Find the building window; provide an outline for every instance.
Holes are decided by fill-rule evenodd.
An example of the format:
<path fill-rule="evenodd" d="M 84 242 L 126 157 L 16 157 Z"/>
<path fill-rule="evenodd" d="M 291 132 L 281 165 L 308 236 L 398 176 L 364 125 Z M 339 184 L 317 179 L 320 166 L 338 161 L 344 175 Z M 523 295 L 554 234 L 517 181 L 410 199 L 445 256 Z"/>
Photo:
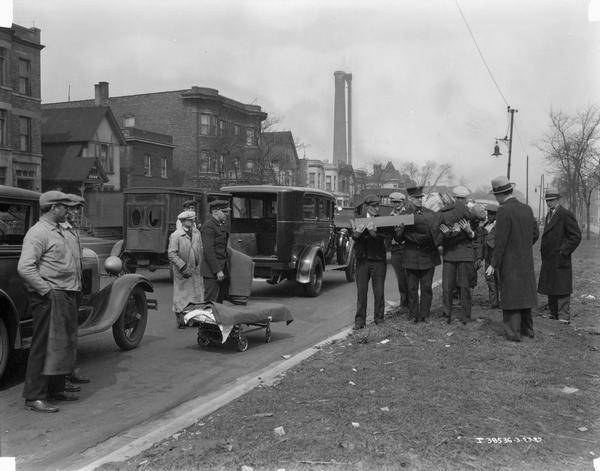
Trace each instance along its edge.
<path fill-rule="evenodd" d="M 124 127 L 135 127 L 135 116 L 125 116 L 123 121 Z"/>
<path fill-rule="evenodd" d="M 100 161 L 103 168 L 105 172 L 110 174 L 114 173 L 114 157 L 112 151 L 112 147 L 107 144 L 100 144 Z"/>
<path fill-rule="evenodd" d="M 150 177 L 152 176 L 151 159 L 151 155 L 147 154 L 145 155 L 144 156 L 144 176 L 146 177 Z"/>
<path fill-rule="evenodd" d="M 223 120 L 218 120 L 218 137 L 224 137 L 226 134 L 226 122 Z"/>
<path fill-rule="evenodd" d="M 7 49 L 5 48 L 0 48 L 0 85 L 6 85 L 7 79 L 7 70 L 8 58 Z"/>
<path fill-rule="evenodd" d="M 200 172 L 208 172 L 210 168 L 210 155 L 208 151 L 201 151 L 200 154 Z"/>
<path fill-rule="evenodd" d="M 161 178 L 167 178 L 167 158 L 165 157 L 161 157 Z"/>
<path fill-rule="evenodd" d="M 26 95 L 31 95 L 31 61 L 24 59 L 19 59 L 19 93 Z"/>
<path fill-rule="evenodd" d="M 332 177 L 329 175 L 324 178 L 326 178 L 325 189 L 328 191 L 332 191 Z"/>
<path fill-rule="evenodd" d="M 19 117 L 19 150 L 25 152 L 31 152 L 31 119 L 26 117 Z"/>
<path fill-rule="evenodd" d="M 255 132 L 254 128 L 247 128 L 246 131 L 246 146 L 254 146 L 256 145 Z"/>
<path fill-rule="evenodd" d="M 36 173 L 35 175 L 35 170 L 30 170 L 18 169 L 14 172 L 16 173 L 16 186 L 25 189 L 34 190 L 34 184 Z"/>
<path fill-rule="evenodd" d="M 6 138 L 7 132 L 6 134 L 6 129 L 7 111 L 5 110 L 0 109 L 0 147 L 6 147 L 7 145 Z"/>
<path fill-rule="evenodd" d="M 200 134 L 207 136 L 216 136 L 217 120 L 215 116 L 206 114 L 201 114 L 200 119 Z"/>
<path fill-rule="evenodd" d="M 236 139 L 239 139 L 240 135 L 240 126 L 236 124 L 235 123 L 233 127 L 234 133 L 234 135 Z"/>
<path fill-rule="evenodd" d="M 5 185 L 7 184 L 6 175 L 7 177 L 7 167 L 0 167 L 0 184 Z"/>
<path fill-rule="evenodd" d="M 316 175 L 314 172 L 310 172 L 309 175 L 309 182 L 308 186 L 313 188 L 315 187 L 315 183 Z"/>

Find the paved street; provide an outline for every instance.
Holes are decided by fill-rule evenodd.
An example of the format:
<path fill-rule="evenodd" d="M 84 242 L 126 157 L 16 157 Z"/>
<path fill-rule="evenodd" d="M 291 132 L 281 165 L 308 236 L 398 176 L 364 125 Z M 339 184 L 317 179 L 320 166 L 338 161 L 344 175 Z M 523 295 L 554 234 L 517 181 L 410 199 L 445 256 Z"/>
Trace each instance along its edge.
<path fill-rule="evenodd" d="M 83 387 L 80 401 L 62 404 L 59 414 L 38 414 L 24 409 L 21 396 L 24 367 L 14 373 L 0 393 L 2 428 L 1 452 L 3 456 L 17 456 L 18 470 L 63 469 L 83 465 L 96 459 L 91 448 L 190 399 L 224 389 L 238 378 L 282 361 L 282 355 L 294 355 L 352 324 L 355 304 L 355 284 L 346 282 L 343 272 L 326 273 L 323 293 L 317 298 L 299 297 L 296 285 L 289 283 L 272 286 L 263 281 L 255 281 L 252 299 L 285 303 L 291 310 L 295 319 L 291 325 L 273 324 L 271 343 L 264 343 L 264 330 L 249 333 L 249 349 L 242 354 L 230 346 L 201 349 L 196 342 L 196 329 L 177 330 L 170 308 L 171 289 L 166 269 L 155 273 L 141 272 L 155 283 L 156 292 L 149 296 L 159 299 L 159 311 L 149 311 L 149 321 L 145 336 L 139 348 L 128 352 L 121 352 L 113 341 L 111 331 L 80 339 L 79 364 L 93 382 Z M 394 293 L 395 278 L 390 266 L 385 288 L 387 293 Z M 396 302 L 397 297 L 387 296 Z"/>

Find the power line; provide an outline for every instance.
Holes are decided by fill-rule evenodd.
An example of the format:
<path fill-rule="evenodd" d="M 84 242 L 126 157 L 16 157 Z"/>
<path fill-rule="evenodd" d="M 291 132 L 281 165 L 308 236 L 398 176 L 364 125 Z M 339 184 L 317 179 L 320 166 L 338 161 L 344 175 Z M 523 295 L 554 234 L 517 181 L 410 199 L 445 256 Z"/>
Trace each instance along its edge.
<path fill-rule="evenodd" d="M 478 44 L 476 39 L 458 2 L 458 0 L 455 0 L 455 3 L 460 14 L 468 30 L 476 48 L 483 63 L 487 70 L 489 75 L 497 90 L 507 106 L 509 106 L 508 102 L 506 99 L 494 77 L 489 66 L 488 65 Z"/>

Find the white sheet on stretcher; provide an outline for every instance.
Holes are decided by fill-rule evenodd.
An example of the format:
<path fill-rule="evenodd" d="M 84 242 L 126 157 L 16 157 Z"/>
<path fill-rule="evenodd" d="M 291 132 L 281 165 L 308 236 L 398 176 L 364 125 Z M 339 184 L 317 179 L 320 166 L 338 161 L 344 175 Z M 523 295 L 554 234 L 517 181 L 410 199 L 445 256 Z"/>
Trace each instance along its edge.
<path fill-rule="evenodd" d="M 186 325 L 189 320 L 193 320 L 197 322 L 201 322 L 205 323 L 214 324 L 218 326 L 221 332 L 222 336 L 222 343 L 225 343 L 232 329 L 233 329 L 233 325 L 223 325 L 217 323 L 211 309 L 196 309 L 189 312 L 184 315 L 184 321 Z"/>

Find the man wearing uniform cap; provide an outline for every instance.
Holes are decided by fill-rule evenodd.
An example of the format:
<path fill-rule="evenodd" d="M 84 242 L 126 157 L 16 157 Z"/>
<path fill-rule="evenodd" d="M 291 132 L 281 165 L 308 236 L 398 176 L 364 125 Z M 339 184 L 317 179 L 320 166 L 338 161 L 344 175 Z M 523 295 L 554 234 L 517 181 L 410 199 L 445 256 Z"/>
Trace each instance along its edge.
<path fill-rule="evenodd" d="M 374 223 L 370 222 L 363 226 L 353 227 L 354 251 L 356 263 L 357 305 L 353 330 L 365 328 L 367 313 L 366 314 L 369 280 L 371 280 L 374 298 L 374 320 L 377 325 L 384 321 L 384 310 L 385 306 L 384 289 L 387 264 L 387 253 L 385 245 L 385 235 L 379 231 Z M 379 209 L 380 199 L 375 195 L 366 195 L 362 205 L 364 218 L 374 218 L 379 216 Z"/>
<path fill-rule="evenodd" d="M 41 215 L 37 223 L 30 228 L 25 236 L 18 265 L 18 271 L 29 293 L 29 305 L 33 322 L 33 330 L 23 393 L 26 407 L 37 412 L 58 412 L 58 408 L 48 401 L 69 401 L 78 399 L 78 395 L 65 391 L 65 376 L 71 373 L 75 362 L 77 335 L 77 308 L 78 298 L 81 294 L 81 268 L 79 259 L 68 242 L 60 224 L 66 220 L 68 206 L 71 202 L 67 195 L 59 191 L 51 191 L 41 194 L 39 200 Z"/>
<path fill-rule="evenodd" d="M 571 255 L 581 242 L 581 232 L 574 214 L 560 204 L 560 194 L 555 190 L 548 190 L 545 194 L 544 198 L 549 209 L 542 234 L 540 249 L 542 262 L 539 276 L 538 293 L 548 295 L 548 306 L 551 318 L 557 319 L 566 324 L 570 323 L 570 296 L 572 292 L 572 272 Z"/>
<path fill-rule="evenodd" d="M 415 323 L 424 322 L 430 314 L 433 293 L 432 285 L 435 268 L 440 262 L 438 247 L 441 243 L 441 235 L 439 231 L 439 215 L 421 204 L 424 195 L 422 186 L 416 186 L 407 188 L 409 203 L 407 210 L 407 214 L 414 214 L 414 224 L 405 228 L 403 224 L 395 228 L 394 240 L 405 243 L 402 261 L 407 277 L 407 298 L 409 313 Z"/>
<path fill-rule="evenodd" d="M 203 225 L 201 230 L 203 249 L 203 255 L 201 265 L 201 272 L 204 279 L 204 298 L 205 302 L 216 302 L 220 303 L 227 297 L 229 278 L 229 259 L 228 250 L 229 230 L 227 222 L 227 217 L 230 210 L 230 203 L 225 200 L 216 200 L 209 203 L 209 208 L 211 215 Z"/>
<path fill-rule="evenodd" d="M 498 205 L 494 204 L 488 204 L 486 207 L 487 219 L 483 227 L 484 240 L 483 245 L 483 255 L 485 267 L 485 271 L 489 267 L 494 253 L 496 228 L 496 216 Z M 500 291 L 499 278 L 499 272 L 494 272 L 491 276 L 485 275 L 486 283 L 488 287 L 488 293 L 491 310 L 499 308 Z"/>
<path fill-rule="evenodd" d="M 405 246 L 405 242 L 401 241 L 399 242 L 392 237 L 391 248 L 391 264 L 395 272 L 400 298 L 400 308 L 404 309 L 408 307 L 407 288 L 407 284 L 406 273 L 402 263 L 402 259 Z M 390 203 L 395 207 L 391 212 L 390 216 L 405 214 L 407 213 L 405 205 L 406 196 L 401 192 L 392 192 L 389 196 Z"/>
<path fill-rule="evenodd" d="M 168 257 L 173 269 L 173 311 L 176 317 L 178 328 L 185 329 L 184 316 L 184 310 L 190 304 L 199 304 L 204 302 L 204 287 L 202 274 L 200 269 L 203 255 L 203 250 L 201 234 L 195 227 L 196 212 L 187 210 L 178 215 L 181 226 L 169 236 Z"/>
<path fill-rule="evenodd" d="M 537 305 L 536 282 L 534 268 L 532 247 L 539 236 L 539 229 L 531 208 L 517 200 L 513 194 L 514 183 L 508 181 L 507 176 L 499 176 L 492 180 L 492 193 L 500 205 L 497 211 L 495 245 L 491 261 L 486 271 L 486 275 L 490 276 L 499 270 L 501 297 L 500 302 L 503 312 L 503 319 L 506 340 L 521 342 L 521 336 L 534 337 L 531 309 Z"/>

